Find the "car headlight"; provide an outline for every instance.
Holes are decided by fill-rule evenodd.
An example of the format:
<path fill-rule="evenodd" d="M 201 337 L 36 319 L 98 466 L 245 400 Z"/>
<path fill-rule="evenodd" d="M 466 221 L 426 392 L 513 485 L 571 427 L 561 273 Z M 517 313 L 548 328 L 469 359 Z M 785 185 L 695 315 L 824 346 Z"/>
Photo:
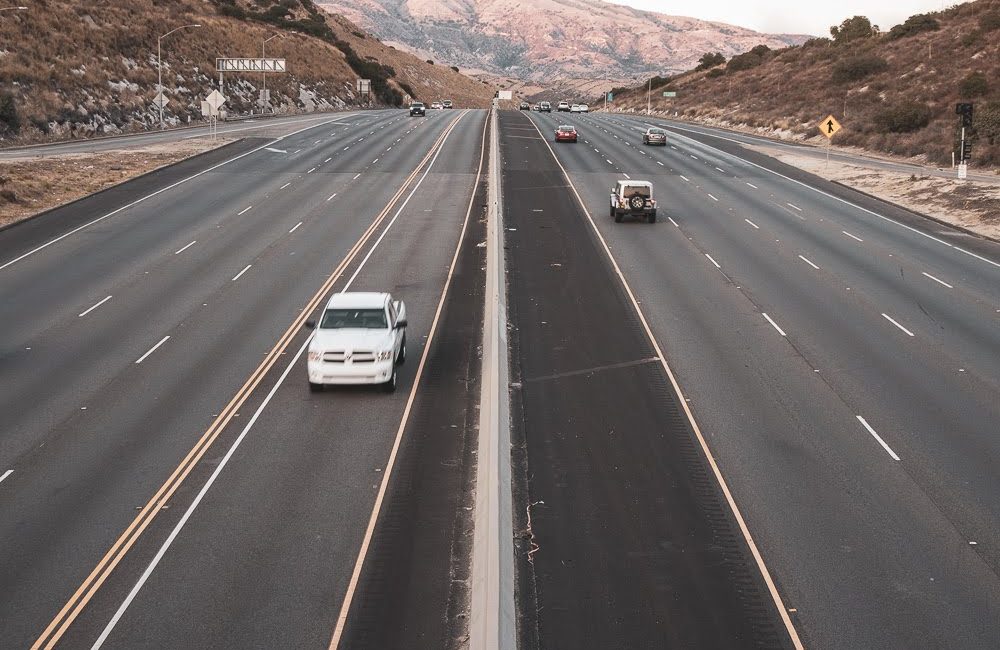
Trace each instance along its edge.
<path fill-rule="evenodd" d="M 320 351 L 310 350 L 308 353 L 308 361 L 321 361 L 323 353 Z"/>
<path fill-rule="evenodd" d="M 385 361 L 390 359 L 392 355 L 392 348 L 383 350 L 377 352 L 376 361 Z"/>

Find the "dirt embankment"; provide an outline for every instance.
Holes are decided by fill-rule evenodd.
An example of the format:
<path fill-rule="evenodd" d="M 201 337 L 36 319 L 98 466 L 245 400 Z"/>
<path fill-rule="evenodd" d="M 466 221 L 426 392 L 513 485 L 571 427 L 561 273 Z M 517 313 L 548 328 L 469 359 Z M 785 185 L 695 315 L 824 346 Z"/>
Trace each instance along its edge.
<path fill-rule="evenodd" d="M 227 144 L 229 140 L 222 138 L 214 141 L 209 138 L 199 138 L 171 143 L 151 145 L 138 149 L 107 151 L 96 153 L 81 153 L 35 156 L 26 153 L 23 158 L 0 160 L 0 227 L 25 219 L 38 213 L 67 203 L 161 167 L 169 165 L 196 154 Z"/>

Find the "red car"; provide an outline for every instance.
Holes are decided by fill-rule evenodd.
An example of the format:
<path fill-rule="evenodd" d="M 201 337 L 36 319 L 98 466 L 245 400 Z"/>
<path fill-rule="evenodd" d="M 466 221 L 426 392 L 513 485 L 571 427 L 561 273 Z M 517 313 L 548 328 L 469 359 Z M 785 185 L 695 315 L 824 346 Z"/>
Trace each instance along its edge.
<path fill-rule="evenodd" d="M 560 125 L 555 132 L 555 142 L 577 142 L 578 138 L 577 132 L 574 126 L 568 125 Z"/>

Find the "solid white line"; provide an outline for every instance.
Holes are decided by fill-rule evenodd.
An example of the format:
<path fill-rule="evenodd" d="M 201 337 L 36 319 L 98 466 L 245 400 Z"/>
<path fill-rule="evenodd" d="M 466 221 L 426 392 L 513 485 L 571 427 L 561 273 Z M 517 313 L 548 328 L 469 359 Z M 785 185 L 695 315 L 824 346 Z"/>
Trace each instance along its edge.
<path fill-rule="evenodd" d="M 944 286 L 951 289 L 955 288 L 950 284 L 941 280 L 938 278 L 926 272 L 922 272 L 923 275 Z"/>
<path fill-rule="evenodd" d="M 719 201 L 720 200 L 710 193 L 708 193 L 709 198 L 710 198 L 715 201 Z"/>
<path fill-rule="evenodd" d="M 293 233 L 296 230 L 304 223 L 300 221 L 288 231 L 289 234 Z"/>
<path fill-rule="evenodd" d="M 750 220 L 745 218 L 744 220 L 750 225 L 756 229 L 760 229 L 758 228 L 760 227 Z"/>
<path fill-rule="evenodd" d="M 287 182 L 278 189 L 284 189 L 290 186 L 291 184 L 291 182 Z"/>
<path fill-rule="evenodd" d="M 78 315 L 78 317 L 83 317 L 99 307 L 111 299 L 113 297 L 109 294 L 107 297 L 101 300 Z"/>
<path fill-rule="evenodd" d="M 238 213 L 238 216 L 242 215 L 248 211 L 254 206 L 250 205 Z"/>
<path fill-rule="evenodd" d="M 898 328 L 911 337 L 915 335 L 914 334 L 891 317 L 884 313 L 882 313 L 882 316 Z"/>
<path fill-rule="evenodd" d="M 248 264 L 247 266 L 240 271 L 237 275 L 233 277 L 231 281 L 235 281 L 239 279 L 245 272 L 251 268 L 252 264 Z"/>
<path fill-rule="evenodd" d="M 786 205 L 800 212 L 802 211 L 802 209 L 795 205 L 789 202 L 786 202 Z"/>
<path fill-rule="evenodd" d="M 900 461 L 900 458 L 868 423 L 861 415 L 856 415 L 858 420 L 887 452 L 895 461 Z"/>
<path fill-rule="evenodd" d="M 705 256 L 717 267 L 715 268 L 721 269 L 721 267 L 717 261 L 709 254 L 705 252 Z"/>
<path fill-rule="evenodd" d="M 952 246 L 957 250 L 968 255 L 997 267 L 1000 267 L 1000 264 L 994 261 L 981 256 L 964 249 L 957 246 Z"/>
<path fill-rule="evenodd" d="M 307 171 L 307 174 L 311 174 L 314 170 L 315 172 L 316 167 L 313 167 Z"/>
<path fill-rule="evenodd" d="M 745 184 L 750 187 L 754 189 L 758 189 L 758 187 L 748 182 L 745 183 Z"/>
<path fill-rule="evenodd" d="M 674 226 L 679 228 L 679 224 L 671 217 L 668 217 L 668 219 Z"/>
<path fill-rule="evenodd" d="M 851 238 L 854 239 L 859 242 L 863 242 L 864 240 L 846 231 L 842 231 L 842 233 Z"/>
<path fill-rule="evenodd" d="M 545 144 L 556 163 L 560 168 L 582 211 L 586 216 L 596 237 L 600 243 L 633 306 L 647 336 L 675 392 L 679 398 L 681 406 L 704 455 L 735 519 L 766 585 L 776 610 L 784 625 L 795 650 L 802 650 L 803 646 L 786 607 L 738 505 L 692 412 L 679 383 L 662 350 L 636 297 L 587 206 L 562 163 L 558 160 L 552 147 L 545 140 Z M 535 124 L 540 137 L 544 136 Z"/>
<path fill-rule="evenodd" d="M 11 475 L 14 471 L 13 469 L 9 469 L 2 474 L 4 475 L 0 475 L 0 482 L 2 482 Z"/>
<path fill-rule="evenodd" d="M 690 181 L 686 176 L 682 175 L 680 175 L 680 178 L 687 182 L 691 182 Z"/>
<path fill-rule="evenodd" d="M 76 233 L 119 213 L 135 206 L 151 198 L 208 173 L 214 170 L 260 151 L 280 141 L 303 132 L 348 117 L 342 116 L 325 122 L 304 128 L 280 137 L 262 146 L 219 163 L 144 196 L 93 220 L 79 226 L 1 265 L 0 271 Z"/>
<path fill-rule="evenodd" d="M 168 340 L 171 338 L 168 334 L 138 359 L 135 362 L 135 364 L 140 364 L 151 354 Z"/>
<path fill-rule="evenodd" d="M 197 240 L 194 240 L 189 243 L 176 251 L 175 252 L 174 254 L 177 255 L 181 253 L 196 243 Z"/>
<path fill-rule="evenodd" d="M 786 337 L 787 335 L 777 323 L 766 313 L 762 313 L 765 319 L 778 331 L 781 336 Z"/>
<path fill-rule="evenodd" d="M 809 260 L 803 256 L 802 255 L 798 255 L 799 258 L 808 264 L 812 267 L 817 270 L 819 270 L 819 267 Z"/>
<path fill-rule="evenodd" d="M 327 202 L 331 200 L 338 195 L 335 193 L 331 194 L 326 200 Z"/>
<path fill-rule="evenodd" d="M 355 180 L 359 178 L 361 174 L 362 173 L 359 173 L 354 176 L 352 180 Z"/>

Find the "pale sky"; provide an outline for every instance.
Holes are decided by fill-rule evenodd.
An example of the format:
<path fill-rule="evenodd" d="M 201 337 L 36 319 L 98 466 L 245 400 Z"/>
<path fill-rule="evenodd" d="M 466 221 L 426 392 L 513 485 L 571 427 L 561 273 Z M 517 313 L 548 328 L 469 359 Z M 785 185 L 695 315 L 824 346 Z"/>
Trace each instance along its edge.
<path fill-rule="evenodd" d="M 914 14 L 940 10 L 968 0 L 769 0 L 755 2 L 744 0 L 657 0 L 607 0 L 620 4 L 625 4 L 638 8 L 673 15 L 685 16 L 728 23 L 764 32 L 809 34 L 829 37 L 829 27 L 855 15 L 864 15 L 885 31 Z"/>

